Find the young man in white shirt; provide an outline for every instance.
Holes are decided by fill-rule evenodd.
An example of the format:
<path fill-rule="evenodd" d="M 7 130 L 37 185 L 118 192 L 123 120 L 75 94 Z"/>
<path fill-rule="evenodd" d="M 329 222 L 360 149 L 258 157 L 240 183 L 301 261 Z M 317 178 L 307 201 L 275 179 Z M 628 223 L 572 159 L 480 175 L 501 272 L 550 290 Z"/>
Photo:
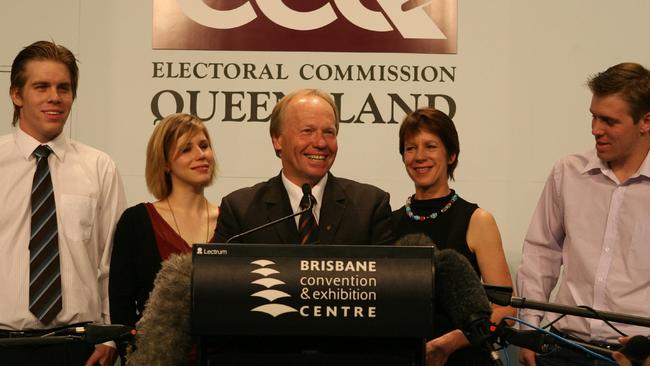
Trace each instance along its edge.
<path fill-rule="evenodd" d="M 67 48 L 47 41 L 40 41 L 27 46 L 17 55 L 12 64 L 10 94 L 14 106 L 13 133 L 0 137 L 0 201 L 3 207 L 0 211 L 0 288 L 3 298 L 0 302 L 0 337 L 16 337 L 47 334 L 50 330 L 85 322 L 110 323 L 108 304 L 108 275 L 114 227 L 125 206 L 125 198 L 121 181 L 115 165 L 107 154 L 69 139 L 62 132 L 76 96 L 78 69 L 75 57 Z M 50 345 L 28 348 L 0 348 L 0 359 L 9 364 L 90 365 L 113 365 L 116 359 L 115 344 L 88 345 L 79 343 Z M 38 213 L 46 206 L 52 208 L 46 216 Z M 48 258 L 38 263 L 41 253 L 47 254 Z M 41 286 L 39 276 L 45 280 Z M 39 192 L 44 186 L 46 193 Z"/>
<path fill-rule="evenodd" d="M 592 134 L 595 139 L 595 148 L 585 153 L 569 155 L 556 163 L 547 181 L 535 211 L 524 243 L 522 261 L 517 277 L 518 295 L 532 300 L 547 301 L 564 267 L 555 302 L 571 306 L 588 306 L 594 309 L 650 318 L 650 221 L 648 216 L 650 202 L 650 71 L 637 63 L 623 63 L 611 67 L 592 78 L 588 84 L 593 94 L 590 110 L 592 117 Z M 553 325 L 556 331 L 601 346 L 616 348 L 620 334 L 602 321 L 571 316 L 566 316 Z M 536 355 L 532 351 L 521 349 L 520 360 L 524 365 L 595 365 L 594 360 L 587 360 L 584 355 L 568 350 L 546 356 Z M 539 325 L 544 312 L 523 309 L 519 316 L 533 325 Z M 650 333 L 647 328 L 623 324 L 616 324 L 617 329 L 629 336 Z M 559 315 L 552 314 L 551 321 Z"/>

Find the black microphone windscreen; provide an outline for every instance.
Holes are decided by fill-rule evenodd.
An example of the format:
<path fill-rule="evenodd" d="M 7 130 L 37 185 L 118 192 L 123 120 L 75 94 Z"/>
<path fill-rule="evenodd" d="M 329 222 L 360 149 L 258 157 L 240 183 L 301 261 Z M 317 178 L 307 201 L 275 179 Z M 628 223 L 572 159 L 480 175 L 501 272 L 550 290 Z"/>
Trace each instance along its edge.
<path fill-rule="evenodd" d="M 127 356 L 130 365 L 176 365 L 187 364 L 187 355 L 191 348 L 192 343 L 190 319 L 191 307 L 191 292 L 192 258 L 191 253 L 173 255 L 167 260 L 163 262 L 154 282 L 154 286 L 141 318 L 137 324 L 136 349 Z"/>
<path fill-rule="evenodd" d="M 619 351 L 624 354 L 627 358 L 635 364 L 642 364 L 650 355 L 650 339 L 644 336 L 640 335 L 636 335 L 629 339 L 627 343 Z"/>
<path fill-rule="evenodd" d="M 489 301 L 478 276 L 467 259 L 456 251 L 449 249 L 439 250 L 436 256 L 435 271 L 435 289 L 436 303 L 449 317 L 453 326 L 462 330 L 471 345 L 482 348 L 487 351 L 495 365 L 502 365 L 499 355 L 495 350 L 492 343 L 491 325 L 490 318 L 492 312 Z"/>
<path fill-rule="evenodd" d="M 306 183 L 301 186 L 301 187 L 303 194 L 304 195 L 308 196 L 311 195 L 311 186 L 307 183 Z"/>
<path fill-rule="evenodd" d="M 400 246 L 434 246 L 435 248 L 435 244 L 430 237 L 423 233 L 411 233 L 406 235 L 405 235 L 396 241 L 395 245 Z"/>
<path fill-rule="evenodd" d="M 453 250 L 449 249 L 439 251 L 436 258 L 435 292 L 438 299 L 438 303 L 451 319 L 453 325 L 459 329 L 463 329 L 464 326 L 472 317 L 483 316 L 489 319 L 491 312 L 491 308 L 488 300 L 479 278 L 471 265 L 465 257 Z"/>

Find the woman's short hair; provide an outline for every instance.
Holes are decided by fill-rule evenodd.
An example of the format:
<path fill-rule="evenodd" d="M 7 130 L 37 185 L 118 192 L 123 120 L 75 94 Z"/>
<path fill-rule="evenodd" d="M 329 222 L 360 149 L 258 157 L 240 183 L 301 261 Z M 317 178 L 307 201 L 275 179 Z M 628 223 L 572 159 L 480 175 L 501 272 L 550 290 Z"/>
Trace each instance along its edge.
<path fill-rule="evenodd" d="M 189 114 L 179 113 L 169 115 L 159 122 L 155 128 L 149 140 L 147 148 L 146 157 L 145 176 L 148 189 L 157 199 L 163 199 L 169 196 L 172 190 L 172 186 L 171 177 L 167 168 L 170 161 L 175 158 L 178 151 L 171 151 L 172 147 L 178 148 L 183 146 L 193 137 L 202 132 L 212 148 L 210 136 L 204 124 L 198 117 Z M 213 183 L 217 168 L 215 158 L 215 164 L 208 184 Z"/>
<path fill-rule="evenodd" d="M 448 164 L 447 171 L 450 180 L 454 179 L 453 173 L 458 163 L 458 158 L 460 150 L 458 134 L 452 119 L 442 112 L 430 107 L 424 107 L 410 113 L 405 117 L 401 124 L 399 132 L 399 149 L 400 155 L 404 156 L 405 144 L 407 139 L 423 131 L 431 133 L 439 137 L 445 147 L 448 159 L 455 155 L 453 162 Z"/>

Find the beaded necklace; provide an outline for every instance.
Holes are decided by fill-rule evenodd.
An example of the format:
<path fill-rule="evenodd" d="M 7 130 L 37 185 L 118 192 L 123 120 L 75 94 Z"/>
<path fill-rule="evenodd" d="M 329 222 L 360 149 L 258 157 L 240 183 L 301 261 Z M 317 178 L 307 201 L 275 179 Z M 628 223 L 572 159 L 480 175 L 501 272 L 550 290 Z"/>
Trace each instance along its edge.
<path fill-rule="evenodd" d="M 448 210 L 458 198 L 458 196 L 455 192 L 450 200 L 443 208 L 436 212 L 434 212 L 427 216 L 420 216 L 413 213 L 411 208 L 412 196 L 409 196 L 406 201 L 405 208 L 406 213 L 409 218 L 415 221 L 424 221 L 428 219 L 435 219 L 441 214 L 442 214 Z"/>

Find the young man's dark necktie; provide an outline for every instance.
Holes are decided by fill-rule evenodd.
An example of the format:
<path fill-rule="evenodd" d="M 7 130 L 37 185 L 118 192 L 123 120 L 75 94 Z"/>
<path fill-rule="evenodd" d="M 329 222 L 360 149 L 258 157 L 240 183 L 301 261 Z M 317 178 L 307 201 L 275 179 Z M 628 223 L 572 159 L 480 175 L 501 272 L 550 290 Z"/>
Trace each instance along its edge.
<path fill-rule="evenodd" d="M 318 242 L 318 225 L 313 214 L 312 210 L 308 210 L 308 211 L 300 215 L 298 228 L 299 230 L 300 244 L 310 244 Z M 305 210 L 306 208 L 310 207 L 309 195 L 304 195 L 300 202 L 300 206 L 301 210 Z M 311 195 L 311 201 L 312 199 L 315 205 L 315 198 Z"/>
<path fill-rule="evenodd" d="M 48 157 L 51 151 L 46 145 L 40 145 L 33 153 L 37 160 L 37 166 L 33 181 L 31 196 L 31 233 L 29 245 L 30 263 L 29 310 L 44 324 L 50 323 L 62 309 L 61 280 L 56 212 L 53 188 L 48 162 Z"/>

